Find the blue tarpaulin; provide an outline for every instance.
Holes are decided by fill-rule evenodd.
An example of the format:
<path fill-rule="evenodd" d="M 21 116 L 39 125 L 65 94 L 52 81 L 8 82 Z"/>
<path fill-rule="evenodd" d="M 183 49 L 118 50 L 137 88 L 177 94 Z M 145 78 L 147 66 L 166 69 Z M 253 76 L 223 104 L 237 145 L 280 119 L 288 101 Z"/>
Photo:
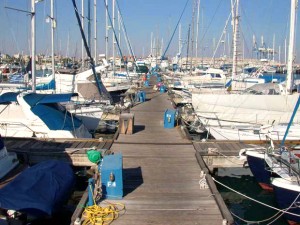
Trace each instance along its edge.
<path fill-rule="evenodd" d="M 60 208 L 64 202 L 68 199 L 73 189 L 75 182 L 75 177 L 72 169 L 68 163 L 54 160 L 48 160 L 35 165 L 25 170 L 12 181 L 1 189 L 0 190 L 0 208 L 7 209 L 11 209 L 31 215 L 36 217 L 50 215 L 56 210 Z"/>

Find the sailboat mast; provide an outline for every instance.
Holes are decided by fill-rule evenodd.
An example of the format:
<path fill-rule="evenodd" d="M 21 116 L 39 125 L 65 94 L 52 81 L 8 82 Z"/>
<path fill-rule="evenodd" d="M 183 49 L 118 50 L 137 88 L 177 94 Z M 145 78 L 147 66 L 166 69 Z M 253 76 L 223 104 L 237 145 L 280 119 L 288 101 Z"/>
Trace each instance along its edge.
<path fill-rule="evenodd" d="M 83 31 L 84 31 L 84 0 L 82 0 L 81 5 L 82 3 L 82 8 L 81 19 L 81 23 Z M 84 47 L 84 43 L 82 39 L 82 69 L 84 66 L 84 50 L 85 52 Z"/>
<path fill-rule="evenodd" d="M 106 21 L 105 19 L 106 23 L 105 36 L 105 56 L 107 61 L 108 59 L 108 0 L 105 1 L 106 11 L 105 9 L 106 15 L 105 13 L 106 17 Z"/>
<path fill-rule="evenodd" d="M 153 32 L 151 32 L 151 50 L 150 53 L 152 57 L 153 54 Z"/>
<path fill-rule="evenodd" d="M 55 81 L 55 66 L 54 49 L 54 30 L 56 26 L 56 22 L 54 18 L 54 0 L 51 0 L 51 10 L 50 14 L 51 18 L 51 50 L 52 66 L 52 70 L 53 78 Z"/>
<path fill-rule="evenodd" d="M 94 0 L 94 60 L 96 66 L 97 64 L 97 0 Z"/>
<path fill-rule="evenodd" d="M 181 36 L 181 24 L 179 24 L 179 31 L 178 44 L 178 53 L 181 53 L 181 41 L 182 43 Z"/>
<path fill-rule="evenodd" d="M 273 36 L 273 49 L 272 53 L 273 55 L 272 56 L 272 60 L 274 64 L 275 60 L 275 33 Z"/>
<path fill-rule="evenodd" d="M 232 5 L 232 9 L 233 25 L 234 26 L 233 29 L 233 58 L 232 75 L 232 79 L 235 79 L 237 75 L 237 34 L 239 18 L 238 11 L 239 4 L 239 0 L 236 0 L 235 10 L 235 14 L 234 11 L 234 5 Z"/>
<path fill-rule="evenodd" d="M 189 52 L 189 48 L 190 34 L 190 26 L 191 26 L 189 23 L 188 34 L 187 46 L 187 50 L 186 65 L 186 72 L 188 68 L 188 62 Z"/>
<path fill-rule="evenodd" d="M 118 14 L 117 13 L 118 17 L 118 21 L 117 19 L 118 23 L 118 39 L 120 47 L 121 45 L 121 17 L 119 9 L 117 10 Z"/>
<path fill-rule="evenodd" d="M 284 61 L 286 65 L 287 63 L 287 42 L 285 37 L 285 44 L 284 49 L 285 47 L 284 52 L 285 50 L 284 55 L 285 53 L 284 58 L 285 56 Z"/>
<path fill-rule="evenodd" d="M 292 90 L 293 78 L 293 67 L 294 53 L 294 49 L 295 31 L 296 14 L 297 4 L 297 0 L 291 0 L 291 7 L 290 26 L 289 42 L 288 53 L 288 58 L 287 69 L 286 88 L 286 92 L 291 94 Z"/>
<path fill-rule="evenodd" d="M 197 61 L 198 55 L 198 46 L 199 30 L 199 24 L 200 8 L 200 0 L 198 0 L 197 7 L 197 20 L 196 35 L 196 53 L 195 55 Z"/>
<path fill-rule="evenodd" d="M 112 43 L 113 47 L 112 45 L 113 57 L 113 64 L 112 62 L 113 70 L 113 76 L 115 72 L 115 40 L 116 42 L 115 38 L 115 34 L 116 33 L 112 32 Z M 112 0 L 112 24 L 114 30 L 115 28 L 115 0 Z"/>
<path fill-rule="evenodd" d="M 92 51 L 91 44 L 91 0 L 88 0 L 88 12 L 87 16 L 88 26 L 88 46 L 90 50 L 91 51 Z"/>
<path fill-rule="evenodd" d="M 32 78 L 32 92 L 36 93 L 36 70 L 35 53 L 36 42 L 35 33 L 36 26 L 35 19 L 35 0 L 31 0 L 31 51 L 32 59 L 31 64 L 32 70 L 31 68 Z"/>

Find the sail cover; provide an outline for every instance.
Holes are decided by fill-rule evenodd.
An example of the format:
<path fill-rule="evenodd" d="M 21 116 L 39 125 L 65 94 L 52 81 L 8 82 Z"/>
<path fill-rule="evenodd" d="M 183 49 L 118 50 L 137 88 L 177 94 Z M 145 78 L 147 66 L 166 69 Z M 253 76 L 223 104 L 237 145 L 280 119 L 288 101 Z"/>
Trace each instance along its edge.
<path fill-rule="evenodd" d="M 0 190 L 0 208 L 7 209 L 5 210 L 11 209 L 37 217 L 51 215 L 55 210 L 59 208 L 64 201 L 68 198 L 72 191 L 75 180 L 74 174 L 68 163 L 54 160 L 48 160 L 35 165 L 25 170 L 12 181 L 1 189 Z"/>

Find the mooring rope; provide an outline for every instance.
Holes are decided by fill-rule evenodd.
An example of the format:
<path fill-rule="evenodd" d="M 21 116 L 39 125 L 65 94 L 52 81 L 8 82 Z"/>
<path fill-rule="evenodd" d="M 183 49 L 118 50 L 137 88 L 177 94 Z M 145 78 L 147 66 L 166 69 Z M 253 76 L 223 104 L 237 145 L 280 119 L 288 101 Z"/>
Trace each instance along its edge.
<path fill-rule="evenodd" d="M 269 205 L 260 201 L 257 200 L 239 192 L 218 181 L 213 177 L 212 178 L 215 182 L 228 189 L 244 197 L 257 203 L 272 209 L 282 213 L 284 213 L 299 217 L 300 217 L 300 215 L 298 214 L 293 213 L 289 212 L 287 212 L 296 201 L 300 195 L 300 192 L 297 196 L 294 201 L 291 205 L 291 206 L 286 209 L 283 209 L 283 210 Z"/>

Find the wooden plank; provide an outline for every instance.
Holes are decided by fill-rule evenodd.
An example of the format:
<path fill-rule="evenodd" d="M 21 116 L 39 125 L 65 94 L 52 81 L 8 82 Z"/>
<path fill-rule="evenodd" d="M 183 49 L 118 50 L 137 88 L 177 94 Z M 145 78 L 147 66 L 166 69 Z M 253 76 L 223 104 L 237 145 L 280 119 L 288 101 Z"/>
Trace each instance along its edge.
<path fill-rule="evenodd" d="M 82 143 L 80 142 L 73 142 L 73 144 L 69 147 L 72 148 L 78 148 L 78 146 Z"/>
<path fill-rule="evenodd" d="M 104 149 L 106 144 L 106 142 L 99 142 L 97 146 L 97 149 Z"/>
<path fill-rule="evenodd" d="M 84 209 L 83 205 L 84 206 L 85 206 L 87 202 L 88 198 L 88 188 L 87 188 L 84 193 L 79 202 L 78 205 L 75 210 L 73 214 L 72 215 L 71 220 L 71 224 L 75 224 L 74 223 L 77 218 L 80 218 Z"/>
<path fill-rule="evenodd" d="M 206 178 L 207 182 L 215 198 L 223 216 L 227 221 L 228 224 L 234 224 L 234 220 L 223 199 L 217 189 L 216 186 L 211 177 L 208 173 L 206 176 Z"/>
<path fill-rule="evenodd" d="M 107 142 L 106 142 L 102 148 L 103 149 L 110 149 L 113 143 L 114 142 L 109 142 L 111 141 Z"/>
<path fill-rule="evenodd" d="M 85 142 L 80 142 L 79 145 L 76 146 L 76 148 L 83 148 L 85 144 Z"/>

